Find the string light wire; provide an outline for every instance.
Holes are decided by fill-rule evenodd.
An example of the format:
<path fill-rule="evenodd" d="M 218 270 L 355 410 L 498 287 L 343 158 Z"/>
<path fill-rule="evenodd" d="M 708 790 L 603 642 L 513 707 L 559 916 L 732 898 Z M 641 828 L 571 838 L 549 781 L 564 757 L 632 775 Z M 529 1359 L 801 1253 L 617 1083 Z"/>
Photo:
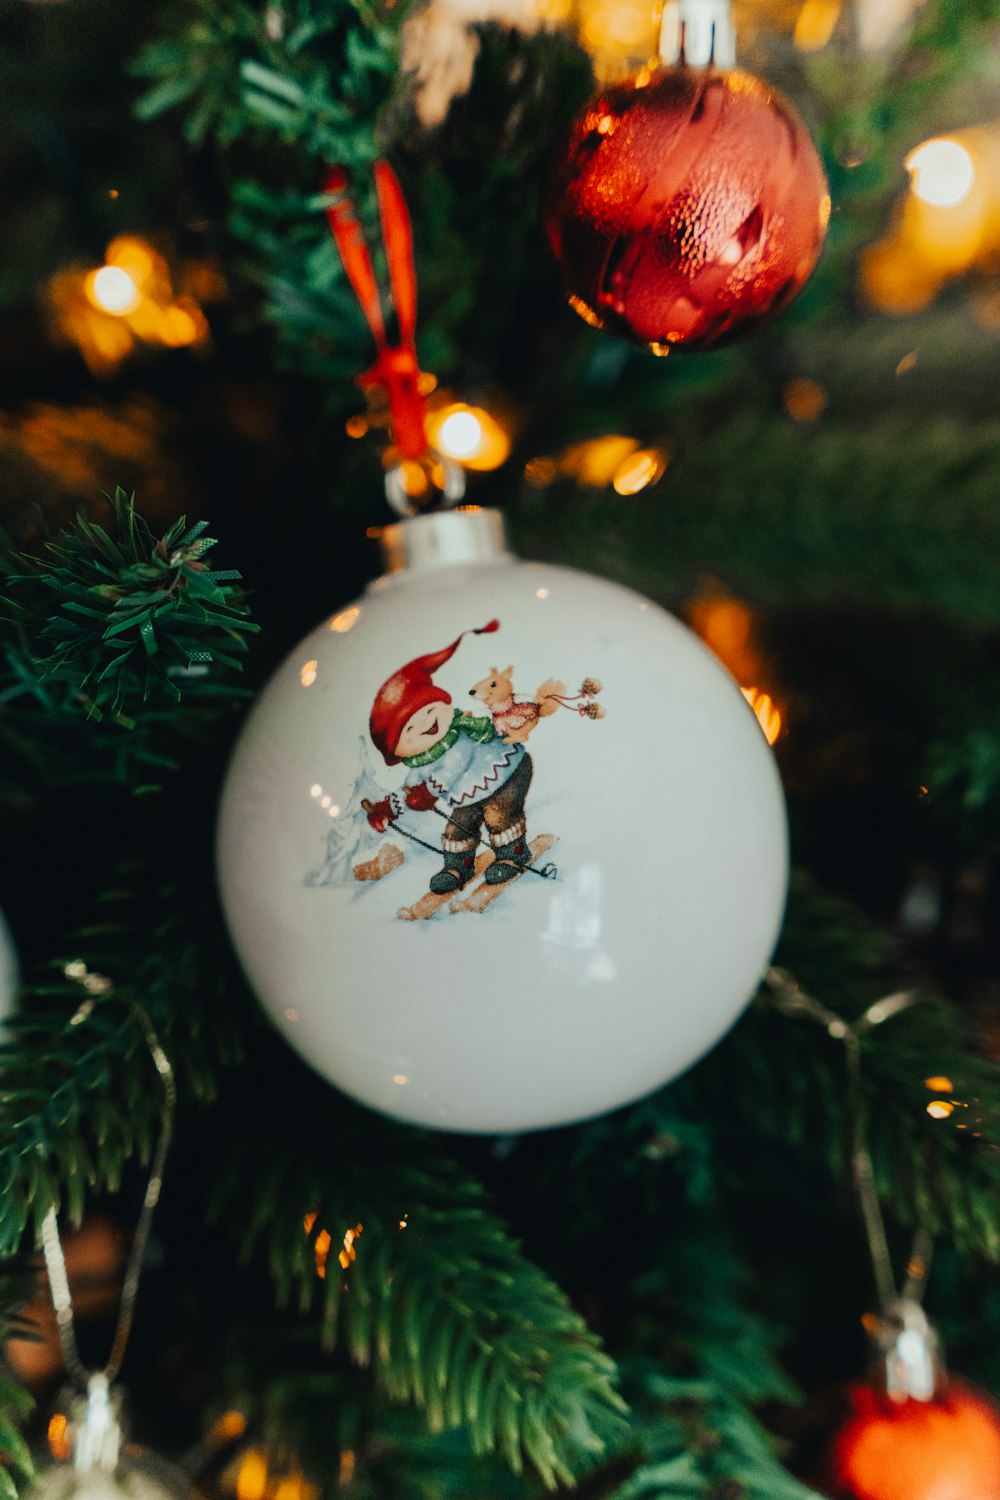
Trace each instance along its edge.
<path fill-rule="evenodd" d="M 860 1206 L 877 1292 L 884 1316 L 895 1316 L 901 1302 L 919 1304 L 926 1288 L 932 1250 L 931 1236 L 923 1226 L 917 1229 L 907 1265 L 907 1277 L 901 1292 L 896 1287 L 884 1218 L 876 1186 L 874 1169 L 867 1138 L 860 1039 L 874 1028 L 910 1010 L 924 998 L 918 991 L 899 991 L 874 1002 L 855 1022 L 849 1022 L 804 990 L 794 975 L 774 966 L 767 971 L 764 981 L 775 1009 L 792 1018 L 812 1020 L 844 1046 L 847 1081 L 847 1099 L 852 1175 Z"/>
<path fill-rule="evenodd" d="M 119 1313 L 112 1346 L 106 1366 L 102 1372 L 89 1372 L 82 1361 L 76 1341 L 72 1300 L 65 1260 L 60 1239 L 56 1209 L 51 1205 L 41 1224 L 41 1239 L 60 1343 L 67 1372 L 85 1390 L 95 1378 L 110 1386 L 120 1371 L 131 1330 L 140 1276 L 154 1212 L 160 1197 L 165 1163 L 172 1135 L 177 1095 L 174 1071 L 146 1010 L 134 1000 L 128 1000 L 129 1006 L 142 1031 L 163 1089 L 164 1100 L 161 1127 L 142 1206 L 126 1267 Z M 95 999 L 87 999 L 69 1023 L 78 1026 L 94 1009 Z"/>

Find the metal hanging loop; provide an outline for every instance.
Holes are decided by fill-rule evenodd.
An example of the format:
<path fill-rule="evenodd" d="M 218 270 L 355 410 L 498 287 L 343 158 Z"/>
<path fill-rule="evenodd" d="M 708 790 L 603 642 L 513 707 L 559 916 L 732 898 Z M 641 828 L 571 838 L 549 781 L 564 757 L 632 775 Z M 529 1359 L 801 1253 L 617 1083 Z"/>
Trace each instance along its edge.
<path fill-rule="evenodd" d="M 164 1167 L 172 1135 L 177 1093 L 173 1068 L 160 1042 L 149 1015 L 141 1005 L 130 1000 L 129 1005 L 144 1034 L 149 1052 L 160 1079 L 164 1095 L 161 1131 L 152 1162 L 143 1204 L 126 1267 L 118 1319 L 109 1358 L 102 1371 L 89 1371 L 81 1359 L 75 1336 L 74 1313 L 65 1260 L 61 1244 L 55 1207 L 49 1208 L 41 1224 L 41 1239 L 60 1343 L 67 1371 L 73 1380 L 88 1393 L 88 1402 L 96 1409 L 107 1402 L 107 1390 L 120 1371 L 131 1330 L 142 1264 L 149 1237 L 153 1216 L 161 1191 Z M 95 1002 L 88 999 L 73 1018 L 71 1024 L 79 1024 L 90 1012 Z"/>

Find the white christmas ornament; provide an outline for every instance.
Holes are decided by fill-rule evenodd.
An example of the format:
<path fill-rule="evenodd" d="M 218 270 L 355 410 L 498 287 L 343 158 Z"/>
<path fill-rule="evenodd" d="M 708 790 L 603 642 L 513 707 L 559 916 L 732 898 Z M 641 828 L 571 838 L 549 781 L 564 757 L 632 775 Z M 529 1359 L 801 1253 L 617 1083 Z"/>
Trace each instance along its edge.
<path fill-rule="evenodd" d="M 248 976 L 278 1028 L 315 1069 L 357 1099 L 404 1120 L 461 1132 L 510 1132 L 570 1123 L 630 1102 L 681 1073 L 724 1034 L 752 996 L 776 940 L 787 886 L 787 836 L 781 787 L 771 751 L 739 688 L 695 637 L 671 616 L 631 591 L 566 568 L 518 561 L 506 550 L 497 512 L 465 510 L 408 520 L 382 533 L 391 571 L 302 641 L 261 693 L 238 743 L 224 788 L 219 833 L 219 870 L 225 914 Z"/>

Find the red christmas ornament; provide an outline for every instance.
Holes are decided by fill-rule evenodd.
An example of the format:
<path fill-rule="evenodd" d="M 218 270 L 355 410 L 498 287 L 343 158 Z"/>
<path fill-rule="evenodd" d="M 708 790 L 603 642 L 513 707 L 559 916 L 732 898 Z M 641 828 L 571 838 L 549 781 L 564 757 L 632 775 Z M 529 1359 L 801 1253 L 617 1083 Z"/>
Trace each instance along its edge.
<path fill-rule="evenodd" d="M 853 1386 L 848 1392 L 849 1413 L 830 1445 L 820 1486 L 835 1500 L 1000 1500 L 1000 1408 L 973 1386 L 952 1377 L 943 1382 L 934 1398 L 924 1401 L 909 1397 L 899 1401 L 868 1385 Z"/>
<path fill-rule="evenodd" d="M 571 304 L 588 322 L 665 353 L 672 347 L 705 348 L 730 340 L 774 317 L 799 293 L 822 250 L 831 204 L 823 168 L 809 133 L 789 103 L 773 88 L 741 70 L 695 69 L 681 65 L 646 70 L 598 95 L 575 120 L 544 211 L 546 232 L 569 289 Z"/>

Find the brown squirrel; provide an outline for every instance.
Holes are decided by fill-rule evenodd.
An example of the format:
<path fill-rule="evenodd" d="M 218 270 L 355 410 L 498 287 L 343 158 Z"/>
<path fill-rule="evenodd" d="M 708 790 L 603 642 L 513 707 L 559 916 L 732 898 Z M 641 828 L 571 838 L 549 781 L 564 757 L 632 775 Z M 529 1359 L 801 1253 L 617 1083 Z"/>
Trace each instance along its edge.
<path fill-rule="evenodd" d="M 596 719 L 605 717 L 605 709 L 594 700 L 603 685 L 596 679 L 588 678 L 583 682 L 579 695 L 567 698 L 565 683 L 556 679 L 548 679 L 539 686 L 533 700 L 516 700 L 512 678 L 514 667 L 509 665 L 506 669 L 491 668 L 490 674 L 470 689 L 470 696 L 477 698 L 489 708 L 496 733 L 508 744 L 525 742 L 541 719 L 554 713 L 562 706 L 589 718 Z"/>

